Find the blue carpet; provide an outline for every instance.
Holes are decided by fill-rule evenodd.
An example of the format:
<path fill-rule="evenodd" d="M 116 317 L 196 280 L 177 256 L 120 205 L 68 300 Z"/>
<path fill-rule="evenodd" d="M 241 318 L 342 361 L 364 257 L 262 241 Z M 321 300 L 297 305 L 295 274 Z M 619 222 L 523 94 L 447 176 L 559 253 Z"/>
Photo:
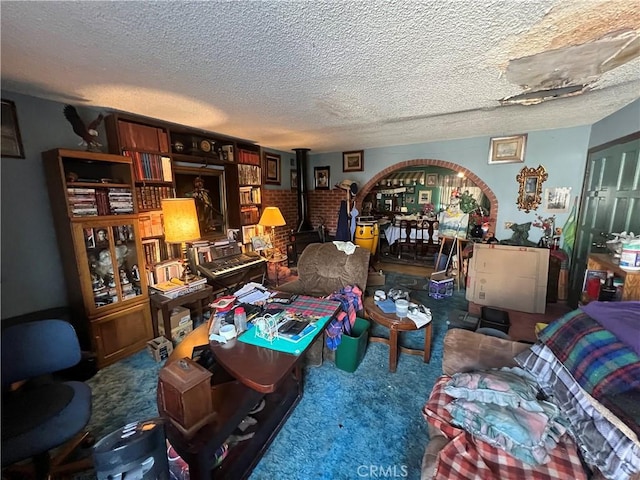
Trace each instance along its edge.
<path fill-rule="evenodd" d="M 389 476 L 418 480 L 424 448 L 428 442 L 427 426 L 420 411 L 441 371 L 442 341 L 446 328 L 447 312 L 454 308 L 466 310 L 467 306 L 463 291 L 454 293 L 454 297 L 438 300 L 427 297 L 425 278 L 388 273 L 385 288 L 404 288 L 409 290 L 411 299 L 430 307 L 433 317 L 432 359 L 429 364 L 424 364 L 421 357 L 401 354 L 396 373 L 388 373 L 389 348 L 384 344 L 370 343 L 363 361 L 354 373 L 347 373 L 337 368 L 333 362 L 325 361 L 320 367 L 306 367 L 304 396 L 251 475 L 252 480 L 295 479 L 346 479 L 374 477 L 384 471 Z M 157 374 L 163 363 L 157 363 L 144 351 L 101 370 L 88 382 L 93 390 L 93 414 L 89 425 L 97 439 L 130 422 L 157 416 L 156 395 Z M 405 332 L 400 340 L 402 345 L 420 349 L 423 344 L 423 331 Z M 385 336 L 389 333 L 384 327 L 373 326 L 376 336 Z"/>

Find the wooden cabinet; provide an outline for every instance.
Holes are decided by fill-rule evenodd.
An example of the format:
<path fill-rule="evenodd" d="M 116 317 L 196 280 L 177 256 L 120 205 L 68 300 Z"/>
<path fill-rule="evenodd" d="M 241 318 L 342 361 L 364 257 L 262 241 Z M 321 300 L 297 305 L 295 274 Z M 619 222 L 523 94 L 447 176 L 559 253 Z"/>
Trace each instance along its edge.
<path fill-rule="evenodd" d="M 56 231 L 74 323 L 83 347 L 97 353 L 98 366 L 103 367 L 141 349 L 152 336 L 147 286 L 137 216 L 137 208 L 131 159 L 123 156 L 71 150 L 56 149 L 42 153 Z"/>
<path fill-rule="evenodd" d="M 600 270 L 613 272 L 615 276 L 623 279 L 624 283 L 622 295 L 622 300 L 625 301 L 640 300 L 640 271 L 632 272 L 621 269 L 618 264 L 613 263 L 611 256 L 607 254 L 590 254 L 588 258 L 587 269 L 590 270 Z"/>

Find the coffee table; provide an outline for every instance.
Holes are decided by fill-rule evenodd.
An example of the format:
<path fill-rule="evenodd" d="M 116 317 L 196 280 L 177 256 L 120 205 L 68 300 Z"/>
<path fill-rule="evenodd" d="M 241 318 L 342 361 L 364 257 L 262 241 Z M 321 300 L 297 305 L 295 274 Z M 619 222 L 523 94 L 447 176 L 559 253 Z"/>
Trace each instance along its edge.
<path fill-rule="evenodd" d="M 422 355 L 425 363 L 430 362 L 431 352 L 432 326 L 432 322 L 427 323 L 424 327 L 424 350 L 412 349 L 398 345 L 398 334 L 402 331 L 409 331 L 418 330 L 414 322 L 407 318 L 399 318 L 394 313 L 386 314 L 376 305 L 373 297 L 368 297 L 363 301 L 365 316 L 376 323 L 388 328 L 390 332 L 389 338 L 370 336 L 369 340 L 373 342 L 378 342 L 388 344 L 390 349 L 389 356 L 389 371 L 394 373 L 397 369 L 398 356 L 400 352 L 415 355 Z"/>
<path fill-rule="evenodd" d="M 307 349 L 298 356 L 241 342 L 234 338 L 224 345 L 208 340 L 208 324 L 203 324 L 188 335 L 180 342 L 168 359 L 167 364 L 191 356 L 194 347 L 208 344 L 217 364 L 214 368 L 211 385 L 213 408 L 216 413 L 212 421 L 205 425 L 191 437 L 187 438 L 169 420 L 159 398 L 158 405 L 160 415 L 167 419 L 165 426 L 166 436 L 179 455 L 189 464 L 190 479 L 222 479 L 237 480 L 247 478 L 303 395 L 303 377 L 302 360 Z M 258 427 L 253 437 L 238 444 L 230 450 L 228 456 L 219 466 L 215 466 L 215 453 L 247 415 L 264 400 L 263 408 L 251 416 L 258 420 Z M 340 309 L 339 302 L 301 296 L 287 308 L 305 314 L 324 312 L 323 315 L 335 315 Z M 314 336 L 320 336 L 323 329 L 318 329 Z"/>

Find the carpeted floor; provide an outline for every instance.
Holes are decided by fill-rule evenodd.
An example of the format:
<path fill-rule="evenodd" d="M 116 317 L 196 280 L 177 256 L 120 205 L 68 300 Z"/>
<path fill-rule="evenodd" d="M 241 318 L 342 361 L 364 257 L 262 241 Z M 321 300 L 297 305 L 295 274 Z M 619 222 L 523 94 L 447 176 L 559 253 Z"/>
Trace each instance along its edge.
<path fill-rule="evenodd" d="M 446 330 L 447 313 L 451 308 L 467 309 L 463 291 L 454 293 L 453 297 L 440 300 L 431 299 L 421 285 L 425 278 L 389 273 L 384 290 L 394 287 L 410 289 L 412 299 L 429 307 L 433 315 L 432 361 L 426 365 L 419 356 L 401 355 L 396 374 L 388 371 L 388 346 L 378 343 L 370 343 L 363 361 L 354 373 L 347 373 L 337 368 L 333 362 L 325 361 L 320 367 L 306 367 L 304 396 L 251 475 L 251 479 L 271 480 L 276 479 L 349 479 L 374 476 L 377 471 L 394 472 L 395 477 L 418 479 L 424 448 L 428 441 L 426 423 L 421 415 L 421 408 L 441 371 L 442 339 Z M 154 361 L 143 351 L 100 371 L 89 382 L 93 391 L 93 414 L 89 426 L 97 439 L 130 422 L 157 416 L 156 387 L 158 371 L 163 364 Z M 400 343 L 419 349 L 423 343 L 423 331 L 405 333 Z M 389 334 L 383 327 L 374 326 L 374 333 L 379 336 Z"/>

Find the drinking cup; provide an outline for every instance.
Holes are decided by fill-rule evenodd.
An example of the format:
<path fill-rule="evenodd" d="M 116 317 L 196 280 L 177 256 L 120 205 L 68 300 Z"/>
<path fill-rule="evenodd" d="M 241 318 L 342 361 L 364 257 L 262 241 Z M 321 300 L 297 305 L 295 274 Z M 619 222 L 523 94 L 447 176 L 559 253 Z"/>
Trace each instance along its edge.
<path fill-rule="evenodd" d="M 396 312 L 396 316 L 403 318 L 407 316 L 408 312 L 409 303 L 407 300 L 403 299 L 397 299 L 395 302 Z"/>

